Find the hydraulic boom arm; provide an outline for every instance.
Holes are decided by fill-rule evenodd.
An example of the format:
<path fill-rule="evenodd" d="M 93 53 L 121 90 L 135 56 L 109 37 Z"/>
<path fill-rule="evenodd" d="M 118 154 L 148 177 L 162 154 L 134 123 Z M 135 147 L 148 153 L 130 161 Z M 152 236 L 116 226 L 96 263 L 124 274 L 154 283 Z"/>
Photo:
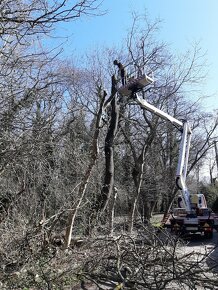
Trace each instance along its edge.
<path fill-rule="evenodd" d="M 187 212 L 190 213 L 191 211 L 191 207 L 190 194 L 186 185 L 187 168 L 189 153 L 190 144 L 191 136 L 191 130 L 187 121 L 180 121 L 159 109 L 157 108 L 138 96 L 137 92 L 141 91 L 144 87 L 154 82 L 153 78 L 147 75 L 143 74 L 139 77 L 131 77 L 126 83 L 124 66 L 116 60 L 113 64 L 118 65 L 122 77 L 122 86 L 118 90 L 119 94 L 123 96 L 127 96 L 135 99 L 136 103 L 140 105 L 140 107 L 151 112 L 168 121 L 172 123 L 176 128 L 180 130 L 182 134 L 180 146 L 179 151 L 179 157 L 177 169 L 176 174 L 176 183 L 179 189 L 182 190 L 182 198 Z"/>
<path fill-rule="evenodd" d="M 135 97 L 135 99 L 136 103 L 140 105 L 143 109 L 147 110 L 170 122 L 179 129 L 182 133 L 181 141 L 179 151 L 179 157 L 177 169 L 176 174 L 176 183 L 178 187 L 182 192 L 183 202 L 186 208 L 187 212 L 191 212 L 191 209 L 190 194 L 186 185 L 187 168 L 189 155 L 189 151 L 191 138 L 191 134 L 192 132 L 187 121 L 182 122 L 173 117 L 150 104 L 145 100 L 139 97 L 136 92 Z"/>

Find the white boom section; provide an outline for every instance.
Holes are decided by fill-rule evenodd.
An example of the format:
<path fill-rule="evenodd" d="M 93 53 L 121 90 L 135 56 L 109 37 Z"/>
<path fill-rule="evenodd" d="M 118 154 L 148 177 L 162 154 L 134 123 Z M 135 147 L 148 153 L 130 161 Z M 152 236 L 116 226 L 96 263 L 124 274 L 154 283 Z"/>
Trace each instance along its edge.
<path fill-rule="evenodd" d="M 176 178 L 177 186 L 181 189 L 183 194 L 182 193 L 183 202 L 186 208 L 187 212 L 191 212 L 191 207 L 190 194 L 186 185 L 187 166 L 188 164 L 189 152 L 191 136 L 192 131 L 191 130 L 187 122 L 188 121 L 182 122 L 159 109 L 149 103 L 145 100 L 141 98 L 136 94 L 135 95 L 135 100 L 141 107 L 142 108 L 151 112 L 168 121 L 169 121 L 179 129 L 182 133 L 181 144 L 180 142 L 179 157 L 178 164 L 176 174 Z"/>

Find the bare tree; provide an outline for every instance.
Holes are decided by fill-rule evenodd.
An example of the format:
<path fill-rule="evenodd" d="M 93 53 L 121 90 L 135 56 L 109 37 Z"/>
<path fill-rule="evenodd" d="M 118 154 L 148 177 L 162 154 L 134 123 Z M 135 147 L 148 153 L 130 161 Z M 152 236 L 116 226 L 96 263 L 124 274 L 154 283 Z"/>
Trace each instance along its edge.
<path fill-rule="evenodd" d="M 96 124 L 91 146 L 90 151 L 91 154 L 89 164 L 85 172 L 85 173 L 78 190 L 78 195 L 79 197 L 74 209 L 70 210 L 68 217 L 68 221 L 67 223 L 65 241 L 66 239 L 66 247 L 69 247 L 71 242 L 72 234 L 75 218 L 82 202 L 85 194 L 87 185 L 94 166 L 96 162 L 98 155 L 98 141 L 100 129 L 101 120 L 102 116 L 102 112 L 106 94 L 104 92 L 102 96 L 102 93 L 100 89 L 98 93 L 101 100 L 99 110 L 96 117 Z"/>
<path fill-rule="evenodd" d="M 157 27 L 158 23 L 148 24 L 147 29 L 139 29 L 137 19 L 137 15 L 134 19 L 132 28 L 130 32 L 127 45 L 130 56 L 137 68 L 143 67 L 147 69 L 147 71 L 152 70 L 156 79 L 154 86 L 142 95 L 142 97 L 146 97 L 147 100 L 152 102 L 154 105 L 178 119 L 188 119 L 193 120 L 192 114 L 195 114 L 196 109 L 193 105 L 185 109 L 182 101 L 184 98 L 184 89 L 186 90 L 186 94 L 188 94 L 188 87 L 192 84 L 201 81 L 204 76 L 204 55 L 198 45 L 193 46 L 192 51 L 189 51 L 175 60 L 171 55 L 167 54 L 164 44 L 157 44 L 152 38 L 154 31 Z M 168 193 L 170 197 L 171 192 L 177 192 L 176 186 L 174 189 L 173 167 L 174 169 L 176 165 L 176 153 L 172 146 L 175 141 L 178 137 L 179 132 L 172 134 L 174 128 L 167 129 L 168 124 L 162 124 L 162 120 L 158 120 L 155 125 L 150 118 L 149 113 L 144 112 L 144 120 L 147 125 L 152 124 L 157 136 L 150 144 L 150 136 L 148 133 L 144 142 L 154 151 L 154 140 L 159 136 L 165 136 L 164 132 L 170 132 L 168 140 L 164 141 L 167 147 L 167 165 L 165 161 L 165 166 L 164 170 L 160 176 L 163 176 L 164 173 L 169 172 L 168 177 L 165 181 L 170 179 Z M 160 158 L 164 152 L 160 151 Z M 143 30 L 143 38 L 141 34 Z M 162 160 L 164 161 L 164 155 Z M 157 176 L 159 175 L 157 171 Z"/>
<path fill-rule="evenodd" d="M 114 187 L 114 159 L 113 155 L 114 139 L 116 135 L 117 131 L 119 116 L 119 107 L 117 103 L 116 92 L 117 94 L 116 87 L 116 80 L 114 75 L 112 79 L 111 102 L 111 118 L 110 123 L 107 134 L 105 140 L 105 176 L 101 194 L 98 201 L 99 205 L 98 207 L 104 212 L 107 206 Z"/>

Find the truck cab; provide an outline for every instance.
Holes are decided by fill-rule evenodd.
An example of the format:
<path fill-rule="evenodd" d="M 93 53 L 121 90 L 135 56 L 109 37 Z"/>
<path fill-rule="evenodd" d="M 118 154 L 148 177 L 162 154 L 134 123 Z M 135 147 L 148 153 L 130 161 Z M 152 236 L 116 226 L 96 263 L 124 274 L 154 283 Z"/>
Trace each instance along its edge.
<path fill-rule="evenodd" d="M 204 195 L 200 193 L 195 193 L 197 194 L 190 194 L 190 200 L 191 210 L 193 210 L 198 211 L 195 213 L 201 212 L 201 208 L 202 210 L 207 208 L 207 203 Z M 179 195 L 178 198 L 178 208 L 182 208 L 186 207 L 184 205 L 183 199 L 181 195 Z"/>

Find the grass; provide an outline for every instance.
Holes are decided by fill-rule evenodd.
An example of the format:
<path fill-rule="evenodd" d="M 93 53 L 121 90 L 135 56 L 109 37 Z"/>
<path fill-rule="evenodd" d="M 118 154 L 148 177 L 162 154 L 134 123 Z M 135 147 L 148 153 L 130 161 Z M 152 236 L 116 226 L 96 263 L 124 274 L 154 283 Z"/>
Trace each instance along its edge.
<path fill-rule="evenodd" d="M 163 217 L 163 214 L 154 214 L 151 218 L 150 222 L 151 222 L 152 225 L 156 227 L 160 227 L 161 226 L 161 222 Z"/>

